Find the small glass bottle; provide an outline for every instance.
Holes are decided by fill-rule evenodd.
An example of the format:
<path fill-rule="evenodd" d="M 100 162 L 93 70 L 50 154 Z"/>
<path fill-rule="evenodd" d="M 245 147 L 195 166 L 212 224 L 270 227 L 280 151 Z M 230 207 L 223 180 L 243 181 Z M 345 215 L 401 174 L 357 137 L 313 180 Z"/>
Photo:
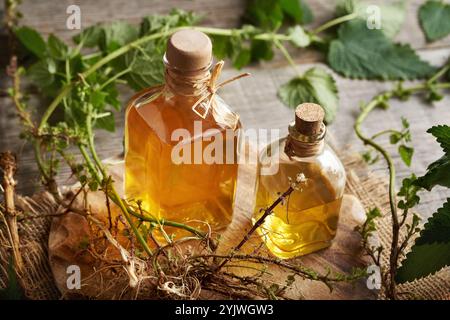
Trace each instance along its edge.
<path fill-rule="evenodd" d="M 205 230 L 210 227 L 215 230 L 225 227 L 231 222 L 237 177 L 238 133 L 241 127 L 240 119 L 217 94 L 211 92 L 212 43 L 208 36 L 200 32 L 189 29 L 176 32 L 169 39 L 164 60 L 166 70 L 164 85 L 144 90 L 133 97 L 129 103 L 126 113 L 125 138 L 125 194 L 128 201 L 141 202 L 141 207 L 150 214 L 156 217 L 183 223 Z M 167 227 L 164 232 L 178 236 L 187 235 L 181 229 Z M 204 154 L 212 150 L 211 143 L 223 151 L 214 153 L 212 159 L 206 159 Z"/>
<path fill-rule="evenodd" d="M 324 112 L 320 105 L 309 103 L 298 105 L 295 114 L 295 122 L 290 125 L 288 136 L 270 144 L 260 153 L 256 191 L 256 204 L 253 219 L 254 224 L 261 217 L 265 209 L 271 205 L 282 193 L 286 191 L 299 174 L 304 174 L 305 181 L 298 186 L 283 203 L 277 206 L 264 222 L 258 230 L 268 248 L 275 256 L 285 259 L 310 253 L 329 246 L 336 233 L 340 209 L 346 181 L 346 177 L 343 165 L 331 148 L 325 142 L 326 128 L 323 122 Z"/>

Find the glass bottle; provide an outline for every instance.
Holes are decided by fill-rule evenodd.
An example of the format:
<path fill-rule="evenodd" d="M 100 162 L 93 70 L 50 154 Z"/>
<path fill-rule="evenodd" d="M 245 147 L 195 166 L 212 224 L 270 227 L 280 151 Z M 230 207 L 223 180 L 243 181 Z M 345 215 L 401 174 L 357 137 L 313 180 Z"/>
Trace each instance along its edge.
<path fill-rule="evenodd" d="M 169 39 L 164 60 L 166 70 L 164 85 L 147 89 L 134 96 L 129 103 L 126 113 L 125 138 L 125 195 L 129 202 L 139 203 L 143 209 L 153 216 L 182 223 L 205 230 L 224 228 L 231 222 L 237 177 L 238 134 L 241 124 L 238 117 L 217 94 L 211 95 L 211 81 L 212 45 L 210 39 L 203 33 L 190 29 L 176 32 Z M 188 234 L 180 229 L 167 227 L 163 229 L 169 235 L 181 236 Z"/>
<path fill-rule="evenodd" d="M 320 105 L 309 103 L 298 105 L 295 114 L 295 122 L 290 125 L 288 136 L 270 144 L 260 153 L 256 191 L 256 203 L 253 218 L 253 224 L 262 216 L 264 209 L 270 206 L 282 193 L 286 191 L 299 174 L 303 174 L 305 179 L 290 195 L 267 216 L 258 231 L 270 251 L 276 256 L 284 259 L 307 254 L 329 246 L 336 233 L 340 208 L 345 186 L 346 177 L 343 165 L 334 152 L 324 140 L 326 133 L 326 128 L 323 122 L 324 112 Z"/>

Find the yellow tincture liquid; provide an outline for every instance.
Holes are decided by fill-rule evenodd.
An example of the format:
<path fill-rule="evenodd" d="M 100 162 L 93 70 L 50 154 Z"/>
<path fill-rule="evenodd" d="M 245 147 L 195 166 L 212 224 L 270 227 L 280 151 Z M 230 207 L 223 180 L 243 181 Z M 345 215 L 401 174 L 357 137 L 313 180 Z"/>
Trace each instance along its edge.
<path fill-rule="evenodd" d="M 189 92 L 189 83 L 183 83 L 183 90 L 190 93 L 177 92 L 177 87 L 151 88 L 137 95 L 129 104 L 126 114 L 125 141 L 125 193 L 128 201 L 140 201 L 144 210 L 155 217 L 182 223 L 204 230 L 223 228 L 231 222 L 237 177 L 237 133 L 240 127 L 238 119 L 233 125 L 221 120 L 214 113 L 234 115 L 218 96 L 214 111 L 207 112 L 203 117 L 193 111 L 192 107 L 200 97 Z M 218 155 L 212 153 L 217 161 L 211 161 L 204 157 L 204 153 L 211 154 L 211 143 L 215 143 L 218 149 L 222 148 L 224 154 Z M 190 234 L 177 228 L 164 227 L 164 231 L 169 235 L 173 234 L 178 237 Z M 195 52 L 196 47 L 186 42 L 190 35 L 183 34 L 181 46 L 191 46 Z M 185 161 L 181 163 L 174 154 L 182 156 Z M 172 60 L 170 64 L 181 64 Z M 204 48 L 197 48 L 200 52 Z M 208 69 L 202 73 L 209 73 Z M 177 132 L 181 134 L 173 136 Z"/>
<path fill-rule="evenodd" d="M 261 174 L 260 167 L 256 193 L 256 202 L 253 220 L 254 224 L 262 216 L 264 209 L 268 207 L 285 191 L 296 178 L 299 173 L 304 175 L 304 182 L 298 185 L 298 190 L 294 190 L 284 202 L 276 207 L 271 215 L 267 217 L 258 231 L 269 250 L 276 256 L 280 258 L 290 258 L 310 253 L 328 247 L 336 234 L 343 193 L 345 185 L 345 174 L 343 166 L 331 148 L 322 141 L 316 141 L 315 150 L 305 155 L 285 152 L 287 140 L 286 138 L 269 145 L 261 154 L 261 162 L 279 167 L 275 174 Z M 300 148 L 298 153 L 304 149 Z"/>

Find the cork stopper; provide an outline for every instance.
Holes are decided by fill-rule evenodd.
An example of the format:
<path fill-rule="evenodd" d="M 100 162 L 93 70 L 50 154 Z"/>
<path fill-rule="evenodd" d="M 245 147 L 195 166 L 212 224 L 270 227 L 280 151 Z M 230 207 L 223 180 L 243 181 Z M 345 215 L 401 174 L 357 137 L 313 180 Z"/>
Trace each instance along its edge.
<path fill-rule="evenodd" d="M 308 136 L 314 136 L 319 135 L 322 129 L 322 125 L 325 113 L 323 109 L 320 105 L 313 103 L 304 103 L 299 105 L 296 109 L 295 114 L 295 127 L 296 131 L 303 135 Z"/>
<path fill-rule="evenodd" d="M 186 29 L 175 32 L 170 38 L 167 45 L 166 55 L 166 59 L 170 66 L 181 71 L 195 71 L 208 67 L 212 58 L 212 44 L 210 38 L 204 33 L 191 29 Z"/>

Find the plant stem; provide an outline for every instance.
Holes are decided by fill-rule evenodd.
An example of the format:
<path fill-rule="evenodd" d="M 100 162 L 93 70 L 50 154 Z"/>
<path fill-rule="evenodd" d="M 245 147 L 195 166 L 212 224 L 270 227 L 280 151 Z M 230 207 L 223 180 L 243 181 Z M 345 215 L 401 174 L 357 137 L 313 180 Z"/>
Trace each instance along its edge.
<path fill-rule="evenodd" d="M 2 179 L 2 186 L 4 191 L 5 211 L 5 216 L 10 243 L 12 250 L 12 255 L 15 269 L 19 276 L 24 270 L 22 257 L 20 253 L 20 241 L 17 222 L 17 212 L 15 206 L 14 198 L 16 182 L 14 178 L 14 175 L 17 169 L 15 156 L 9 152 L 0 153 L 0 168 L 3 172 Z"/>
<path fill-rule="evenodd" d="M 242 29 L 226 29 L 207 27 L 197 26 L 192 27 L 187 27 L 189 28 L 212 35 L 221 36 L 226 36 L 230 37 L 231 36 L 244 34 L 246 31 Z M 289 35 L 270 32 L 265 33 L 261 33 L 256 35 L 252 38 L 256 40 L 268 41 L 272 41 L 276 40 L 283 41 L 289 41 L 292 39 Z"/>
<path fill-rule="evenodd" d="M 216 271 L 218 271 L 228 262 L 229 262 L 234 253 L 240 250 L 245 243 L 249 240 L 251 235 L 263 224 L 265 220 L 281 202 L 283 202 L 295 189 L 291 185 L 286 191 L 273 202 L 270 206 L 265 209 L 263 214 L 253 225 L 251 229 L 247 233 L 238 245 L 233 249 L 231 254 L 225 259 L 222 262 L 217 268 Z"/>
<path fill-rule="evenodd" d="M 393 160 L 389 153 L 380 145 L 376 143 L 373 139 L 389 130 L 382 131 L 371 138 L 364 135 L 361 128 L 363 123 L 367 117 L 380 103 L 395 97 L 399 97 L 398 89 L 393 89 L 382 93 L 374 97 L 362 110 L 356 120 L 354 127 L 355 132 L 359 139 L 366 145 L 370 145 L 382 155 L 388 165 L 389 175 L 389 200 L 392 219 L 392 234 L 391 251 L 389 261 L 389 285 L 387 289 L 387 296 L 392 299 L 397 299 L 395 276 L 397 272 L 399 256 L 404 248 L 404 246 L 399 247 L 399 233 L 401 225 L 398 218 L 395 185 L 396 178 L 395 168 Z M 432 77 L 427 81 L 421 84 L 412 86 L 407 88 L 402 88 L 402 93 L 406 93 L 413 94 L 429 90 L 430 81 L 433 82 L 442 76 L 449 69 L 450 64 L 447 64 Z M 450 88 L 450 83 L 436 83 L 433 88 L 442 89 L 446 89 Z"/>
<path fill-rule="evenodd" d="M 293 68 L 296 74 L 300 76 L 300 72 L 299 72 L 296 64 L 286 48 L 285 47 L 280 41 L 276 40 L 274 42 L 275 46 L 279 49 L 284 56 L 288 62 Z"/>
<path fill-rule="evenodd" d="M 178 228 L 183 229 L 192 233 L 203 239 L 208 235 L 206 233 L 188 225 L 180 223 L 173 221 L 165 220 L 161 219 L 161 220 L 145 215 L 137 213 L 136 211 L 132 210 L 129 209 L 129 213 L 139 219 L 145 221 L 164 225 L 165 226 L 174 227 Z"/>
<path fill-rule="evenodd" d="M 392 299 L 396 299 L 396 293 L 395 276 L 397 268 L 398 252 L 399 226 L 397 211 L 397 207 L 395 187 L 395 166 L 392 158 L 388 152 L 381 146 L 363 134 L 361 130 L 362 124 L 372 110 L 377 107 L 379 103 L 379 99 L 374 99 L 365 107 L 358 117 L 355 124 L 354 129 L 358 137 L 362 140 L 365 145 L 370 145 L 383 156 L 388 166 L 389 174 L 389 198 L 392 221 L 392 236 L 390 260 L 390 271 L 389 294 Z"/>
<path fill-rule="evenodd" d="M 441 69 L 433 76 L 426 82 L 429 84 L 430 84 L 434 82 L 444 75 L 450 68 L 450 64 L 448 64 Z"/>
<path fill-rule="evenodd" d="M 398 131 L 391 129 L 386 129 L 388 130 L 384 130 L 379 132 L 375 134 L 371 137 L 371 140 L 374 140 L 379 137 L 386 134 L 393 133 L 397 133 Z"/>
<path fill-rule="evenodd" d="M 100 86 L 100 90 L 104 88 L 124 75 L 130 72 L 131 70 L 131 68 L 128 68 L 116 74 L 112 77 L 110 78 Z"/>
<path fill-rule="evenodd" d="M 328 29 L 337 25 L 354 19 L 357 18 L 357 13 L 354 12 L 349 14 L 336 18 L 325 23 L 312 31 L 312 34 L 317 34 L 322 32 Z"/>
<path fill-rule="evenodd" d="M 39 133 L 43 130 L 46 125 L 48 121 L 48 120 L 62 100 L 66 97 L 71 90 L 73 86 L 73 83 L 70 83 L 63 87 L 63 88 L 60 92 L 51 103 L 45 111 L 41 119 L 40 123 L 38 127 L 38 131 Z"/>
<path fill-rule="evenodd" d="M 153 254 L 151 249 L 149 248 L 147 243 L 139 231 L 134 224 L 123 202 L 112 184 L 110 190 L 111 191 L 109 195 L 112 201 L 118 205 L 136 237 L 142 246 L 145 252 L 150 256 Z M 95 179 L 99 185 L 102 185 L 102 181 L 101 177 L 97 174 L 96 165 L 92 161 L 85 147 L 80 144 L 79 147 L 81 153 L 84 159 L 90 170 L 93 174 Z"/>

